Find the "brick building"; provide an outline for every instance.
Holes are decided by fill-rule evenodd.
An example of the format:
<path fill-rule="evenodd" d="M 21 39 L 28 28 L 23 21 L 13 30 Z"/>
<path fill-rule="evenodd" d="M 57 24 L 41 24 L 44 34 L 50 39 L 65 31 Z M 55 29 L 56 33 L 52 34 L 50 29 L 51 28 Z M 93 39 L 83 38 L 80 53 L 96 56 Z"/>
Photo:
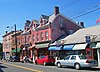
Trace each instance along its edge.
<path fill-rule="evenodd" d="M 6 32 L 5 36 L 4 34 L 3 37 L 3 57 L 6 58 L 6 56 L 11 56 L 12 55 L 14 50 L 15 50 L 16 46 L 15 48 L 15 31 L 10 31 L 12 32 Z M 20 35 L 22 31 L 16 31 L 17 37 Z M 17 42 L 20 42 L 18 40 L 20 39 L 17 38 Z M 18 46 L 19 44 L 20 43 L 16 43 L 18 44 L 17 46 L 20 48 L 20 46 Z"/>
<path fill-rule="evenodd" d="M 64 36 L 68 36 L 68 35 L 73 33 L 79 29 L 83 27 L 79 25 L 70 19 L 59 12 L 59 7 L 55 7 L 54 10 L 54 14 L 53 14 L 49 16 L 45 15 L 41 15 L 39 22 L 38 20 L 34 20 L 34 19 L 31 21 L 28 20 L 26 21 L 24 31 L 22 35 L 22 45 L 24 46 L 23 49 L 23 56 L 27 54 L 32 58 L 34 56 L 38 56 L 48 54 L 49 56 L 49 52 L 48 49 L 49 45 L 57 40 L 61 37 Z"/>

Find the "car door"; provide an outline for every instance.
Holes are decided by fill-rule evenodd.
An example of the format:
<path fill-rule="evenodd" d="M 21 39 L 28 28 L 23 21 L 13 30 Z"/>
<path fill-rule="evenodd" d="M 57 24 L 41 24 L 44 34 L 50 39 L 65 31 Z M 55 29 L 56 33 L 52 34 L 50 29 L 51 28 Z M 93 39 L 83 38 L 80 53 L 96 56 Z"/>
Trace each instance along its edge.
<path fill-rule="evenodd" d="M 68 56 L 63 59 L 61 64 L 67 66 L 69 65 L 69 62 L 70 56 Z"/>
<path fill-rule="evenodd" d="M 74 66 L 76 60 L 76 56 L 71 56 L 69 60 L 69 66 Z"/>

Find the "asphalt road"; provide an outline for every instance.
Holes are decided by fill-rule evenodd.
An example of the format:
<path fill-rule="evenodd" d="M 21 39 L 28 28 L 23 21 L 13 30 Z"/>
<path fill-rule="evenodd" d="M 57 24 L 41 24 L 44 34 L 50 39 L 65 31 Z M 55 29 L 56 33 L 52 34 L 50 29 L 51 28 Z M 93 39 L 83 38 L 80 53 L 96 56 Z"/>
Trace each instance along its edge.
<path fill-rule="evenodd" d="M 73 68 L 68 67 L 58 68 L 56 66 L 48 65 L 49 66 L 38 65 L 27 63 L 13 62 L 2 62 L 4 63 L 0 63 L 0 72 L 100 72 L 100 69 L 99 68 L 95 68 L 85 69 L 84 68 L 80 70 L 76 70 Z"/>

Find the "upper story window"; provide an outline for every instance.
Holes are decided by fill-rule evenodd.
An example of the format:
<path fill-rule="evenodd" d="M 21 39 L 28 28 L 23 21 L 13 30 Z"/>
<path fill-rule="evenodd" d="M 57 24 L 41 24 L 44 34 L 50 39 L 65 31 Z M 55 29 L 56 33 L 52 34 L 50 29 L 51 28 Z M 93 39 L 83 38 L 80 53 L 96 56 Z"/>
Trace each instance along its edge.
<path fill-rule="evenodd" d="M 17 39 L 17 44 L 20 45 L 20 39 Z"/>
<path fill-rule="evenodd" d="M 34 43 L 34 35 L 32 35 L 32 40 Z"/>
<path fill-rule="evenodd" d="M 31 41 L 31 36 L 28 36 L 28 41 Z"/>
<path fill-rule="evenodd" d="M 44 35 L 42 31 L 41 34 L 41 41 L 43 41 Z"/>
<path fill-rule="evenodd" d="M 59 19 L 60 27 L 63 27 L 63 19 Z"/>
<path fill-rule="evenodd" d="M 48 40 L 48 31 L 46 31 L 45 35 L 46 33 L 46 40 Z"/>
<path fill-rule="evenodd" d="M 36 34 L 36 40 L 39 41 L 39 34 Z"/>

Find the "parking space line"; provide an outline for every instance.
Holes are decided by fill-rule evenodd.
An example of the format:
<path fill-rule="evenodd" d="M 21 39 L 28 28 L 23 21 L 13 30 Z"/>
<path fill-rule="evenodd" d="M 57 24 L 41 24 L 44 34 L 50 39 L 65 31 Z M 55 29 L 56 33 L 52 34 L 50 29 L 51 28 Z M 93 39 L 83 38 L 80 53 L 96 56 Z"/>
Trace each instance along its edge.
<path fill-rule="evenodd" d="M 4 64 L 9 65 L 15 67 L 24 69 L 29 70 L 35 72 L 44 72 L 39 70 L 38 70 L 26 67 L 13 64 L 3 63 Z"/>

